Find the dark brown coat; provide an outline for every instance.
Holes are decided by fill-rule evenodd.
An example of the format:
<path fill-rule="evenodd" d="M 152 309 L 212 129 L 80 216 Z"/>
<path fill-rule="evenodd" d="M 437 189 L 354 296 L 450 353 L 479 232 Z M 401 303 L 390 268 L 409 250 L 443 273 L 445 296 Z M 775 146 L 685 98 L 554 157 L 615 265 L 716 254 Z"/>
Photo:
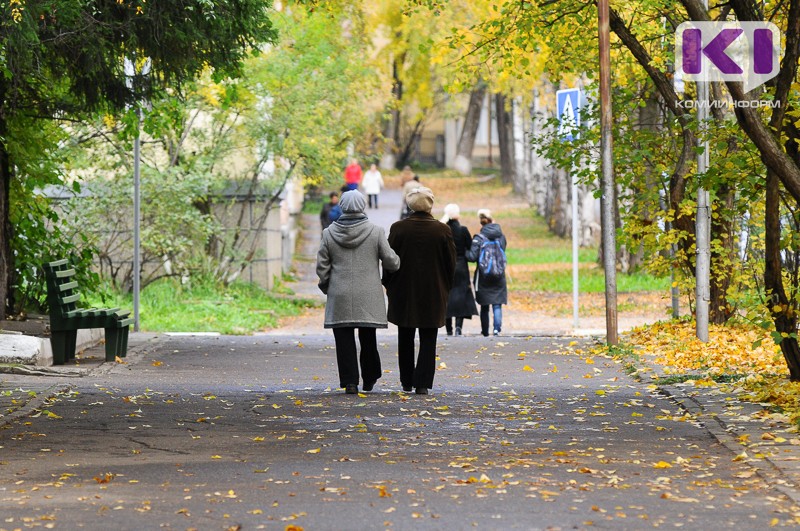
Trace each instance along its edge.
<path fill-rule="evenodd" d="M 388 320 L 399 327 L 426 328 L 437 328 L 444 325 L 449 293 L 452 286 L 455 271 L 456 255 L 454 240 L 450 228 L 425 212 L 414 212 L 409 218 L 396 222 L 391 226 L 388 240 L 391 247 L 400 258 L 401 266 L 396 273 L 384 273 L 384 284 L 387 288 L 388 302 Z"/>

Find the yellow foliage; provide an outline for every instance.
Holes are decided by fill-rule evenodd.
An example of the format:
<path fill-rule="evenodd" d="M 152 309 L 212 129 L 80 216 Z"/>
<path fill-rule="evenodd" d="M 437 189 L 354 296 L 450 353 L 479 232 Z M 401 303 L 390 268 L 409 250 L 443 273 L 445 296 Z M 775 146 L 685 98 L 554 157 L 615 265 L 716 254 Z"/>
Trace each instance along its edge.
<path fill-rule="evenodd" d="M 705 344 L 696 338 L 694 324 L 689 322 L 662 322 L 633 330 L 629 337 L 630 342 L 640 348 L 639 353 L 650 356 L 654 362 L 665 367 L 665 373 L 679 374 L 689 371 L 705 371 L 711 375 L 732 374 L 781 374 L 786 372 L 785 362 L 781 356 L 779 346 L 775 345 L 768 332 L 756 327 L 740 325 L 732 326 L 711 326 L 709 332 L 709 341 Z"/>
<path fill-rule="evenodd" d="M 769 332 L 757 327 L 744 325 L 710 326 L 708 343 L 701 343 L 695 336 L 694 322 L 663 322 L 635 329 L 628 335 L 628 340 L 645 359 L 663 367 L 663 373 L 675 375 L 691 373 L 701 373 L 711 377 L 693 381 L 696 387 L 716 386 L 713 376 L 741 376 L 735 383 L 723 386 L 723 390 L 736 393 L 739 399 L 776 406 L 782 413 L 772 415 L 795 424 L 800 423 L 800 382 L 791 382 L 787 377 L 787 367 L 779 346 L 774 343 Z"/>

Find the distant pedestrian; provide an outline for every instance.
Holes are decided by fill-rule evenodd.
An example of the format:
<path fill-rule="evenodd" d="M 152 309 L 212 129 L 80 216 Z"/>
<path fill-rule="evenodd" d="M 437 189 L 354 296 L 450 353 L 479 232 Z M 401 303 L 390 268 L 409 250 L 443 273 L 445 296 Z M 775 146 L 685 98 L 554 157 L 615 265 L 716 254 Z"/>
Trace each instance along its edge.
<path fill-rule="evenodd" d="M 359 373 L 359 360 L 364 391 L 371 391 L 382 373 L 376 338 L 376 328 L 387 328 L 387 315 L 380 275 L 379 261 L 385 272 L 397 271 L 400 266 L 400 259 L 388 244 L 384 229 L 370 222 L 364 212 L 366 204 L 364 197 L 358 190 L 343 193 L 340 203 L 343 214 L 336 222 L 323 231 L 316 267 L 320 290 L 327 295 L 324 327 L 333 329 L 340 385 L 348 395 L 358 393 Z M 360 347 L 360 359 L 356 351 L 355 332 L 357 327 Z"/>
<path fill-rule="evenodd" d="M 367 195 L 369 208 L 378 208 L 378 198 L 381 190 L 384 186 L 384 182 L 381 174 L 376 165 L 372 164 L 369 169 L 364 175 L 362 181 L 363 192 Z"/>
<path fill-rule="evenodd" d="M 419 187 L 410 191 L 406 199 L 413 213 L 406 219 L 394 223 L 390 228 L 389 243 L 401 259 L 401 268 L 396 272 L 383 273 L 389 302 L 388 320 L 398 326 L 398 358 L 401 384 L 404 391 L 409 392 L 416 387 L 416 394 L 426 394 L 433 386 L 438 328 L 444 325 L 449 292 L 452 286 L 456 259 L 455 245 L 450 228 L 436 220 L 430 213 L 435 198 L 429 188 Z M 415 362 L 415 336 L 419 328 L 419 353 Z"/>
<path fill-rule="evenodd" d="M 493 335 L 498 336 L 502 330 L 502 305 L 507 303 L 507 286 L 505 268 L 505 251 L 507 243 L 499 224 L 493 222 L 490 210 L 482 209 L 478 211 L 479 220 L 482 226 L 480 233 L 474 236 L 470 250 L 465 254 L 468 261 L 477 263 L 475 275 L 476 300 L 480 307 L 481 333 L 485 336 L 489 336 L 489 310 L 491 306 L 493 314 Z M 490 260 L 481 260 L 493 256 L 497 257 L 493 265 Z"/>
<path fill-rule="evenodd" d="M 362 169 L 357 160 L 355 159 L 351 159 L 344 172 L 345 186 L 350 190 L 354 190 L 358 188 L 362 180 Z"/>
<path fill-rule="evenodd" d="M 456 264 L 453 284 L 448 300 L 445 326 L 447 335 L 453 335 L 453 319 L 455 319 L 455 336 L 462 336 L 463 319 L 470 319 L 474 315 L 478 315 L 470 277 L 469 268 L 466 258 L 466 251 L 470 249 L 472 238 L 468 229 L 459 223 L 460 210 L 457 204 L 447 204 L 444 209 L 444 217 L 440 220 L 449 226 L 453 235 L 456 251 Z"/>
<path fill-rule="evenodd" d="M 418 175 L 413 172 L 410 166 L 405 166 L 401 173 L 401 179 L 402 195 L 400 219 L 406 219 L 412 212 L 405 198 L 411 190 L 422 186 Z"/>
<path fill-rule="evenodd" d="M 320 213 L 320 221 L 322 230 L 326 229 L 335 220 L 331 219 L 331 212 L 334 207 L 337 207 L 339 200 L 339 192 L 331 192 L 329 195 L 329 202 L 324 204 Z"/>

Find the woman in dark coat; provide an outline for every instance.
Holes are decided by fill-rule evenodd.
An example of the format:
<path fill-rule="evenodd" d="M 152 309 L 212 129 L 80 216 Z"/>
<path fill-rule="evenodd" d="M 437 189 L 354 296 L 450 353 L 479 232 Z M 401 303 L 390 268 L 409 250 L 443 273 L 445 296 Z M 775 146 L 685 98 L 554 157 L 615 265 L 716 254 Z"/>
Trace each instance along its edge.
<path fill-rule="evenodd" d="M 391 225 L 388 242 L 400 259 L 401 267 L 396 273 L 384 272 L 384 284 L 387 288 L 388 302 L 387 319 L 398 326 L 398 357 L 401 384 L 404 391 L 410 392 L 413 386 L 418 394 L 427 394 L 433 383 L 435 371 L 436 343 L 438 328 L 444 325 L 449 293 L 452 286 L 456 259 L 455 246 L 451 229 L 437 220 L 430 214 L 434 197 L 429 188 L 421 187 L 410 191 L 405 199 L 413 213 L 407 218 Z M 419 331 L 420 344 L 418 358 L 415 365 L 414 340 L 417 328 Z"/>
<path fill-rule="evenodd" d="M 463 320 L 478 314 L 471 284 L 469 269 L 465 254 L 471 247 L 471 236 L 468 229 L 459 223 L 460 210 L 457 204 L 447 204 L 444 209 L 445 216 L 440 220 L 447 224 L 451 229 L 454 238 L 457 258 L 453 286 L 450 292 L 447 309 L 446 331 L 448 336 L 453 334 L 452 322 L 455 317 L 455 335 L 459 337 L 462 333 Z"/>
<path fill-rule="evenodd" d="M 507 303 L 507 292 L 506 275 L 504 274 L 499 278 L 488 278 L 481 274 L 480 269 L 476 267 L 476 301 L 481 306 L 480 315 L 482 336 L 489 336 L 489 309 L 491 305 L 493 316 L 493 335 L 498 336 L 502 329 L 502 305 Z M 480 256 L 482 244 L 487 240 L 494 240 L 499 241 L 501 248 L 505 251 L 507 243 L 499 224 L 493 222 L 490 211 L 486 209 L 482 209 L 477 212 L 482 226 L 480 233 L 473 238 L 471 248 L 466 254 L 467 261 L 477 262 Z"/>

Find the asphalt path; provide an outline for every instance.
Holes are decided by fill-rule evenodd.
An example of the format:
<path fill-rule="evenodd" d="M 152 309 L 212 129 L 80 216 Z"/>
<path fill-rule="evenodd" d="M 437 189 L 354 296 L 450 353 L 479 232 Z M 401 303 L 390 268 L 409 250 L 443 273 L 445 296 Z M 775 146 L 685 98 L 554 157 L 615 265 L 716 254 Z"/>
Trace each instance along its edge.
<path fill-rule="evenodd" d="M 160 337 L 134 351 L 126 362 L 81 378 L 54 380 L 74 386 L 34 416 L 9 425 L 0 434 L 0 528 L 121 529 L 302 529 L 633 529 L 661 527 L 762 529 L 794 523 L 795 508 L 687 413 L 653 387 L 633 380 L 613 359 L 587 357 L 587 340 L 544 338 L 446 338 L 441 341 L 439 366 L 431 396 L 401 393 L 393 341 L 381 335 L 384 375 L 373 392 L 347 396 L 338 388 L 332 339 L 322 334 L 297 340 L 284 335 L 249 337 Z"/>

